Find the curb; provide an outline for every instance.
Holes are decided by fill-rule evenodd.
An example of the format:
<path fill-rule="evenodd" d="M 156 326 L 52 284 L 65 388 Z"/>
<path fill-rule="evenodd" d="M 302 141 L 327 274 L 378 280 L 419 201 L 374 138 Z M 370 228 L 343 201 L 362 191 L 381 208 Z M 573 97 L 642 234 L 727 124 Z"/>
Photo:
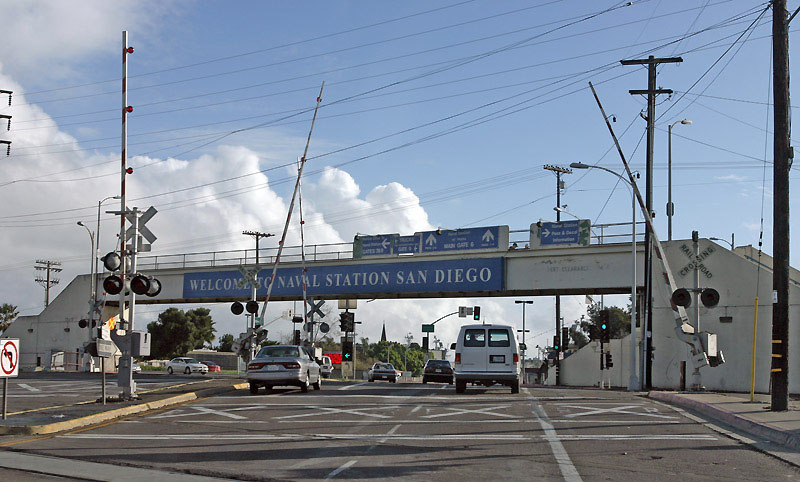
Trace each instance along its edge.
<path fill-rule="evenodd" d="M 249 387 L 246 382 L 223 387 L 211 388 L 182 394 L 154 401 L 102 412 L 70 420 L 43 425 L 9 426 L 0 427 L 0 435 L 38 435 L 51 434 L 97 424 L 119 418 L 142 413 L 198 399 L 223 393 L 232 390 L 239 390 Z"/>
<path fill-rule="evenodd" d="M 800 451 L 800 436 L 779 428 L 768 425 L 720 408 L 710 404 L 683 397 L 677 394 L 664 392 L 650 392 L 646 395 L 650 398 L 688 408 L 711 417 L 736 428 L 778 444 Z"/>

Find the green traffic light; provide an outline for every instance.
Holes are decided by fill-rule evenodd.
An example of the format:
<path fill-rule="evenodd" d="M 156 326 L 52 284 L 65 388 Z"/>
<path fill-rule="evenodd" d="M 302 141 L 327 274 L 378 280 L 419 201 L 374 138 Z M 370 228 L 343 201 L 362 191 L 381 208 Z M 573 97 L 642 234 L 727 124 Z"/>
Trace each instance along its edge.
<path fill-rule="evenodd" d="M 601 327 L 604 331 L 607 327 L 607 326 L 604 322 L 601 326 Z"/>

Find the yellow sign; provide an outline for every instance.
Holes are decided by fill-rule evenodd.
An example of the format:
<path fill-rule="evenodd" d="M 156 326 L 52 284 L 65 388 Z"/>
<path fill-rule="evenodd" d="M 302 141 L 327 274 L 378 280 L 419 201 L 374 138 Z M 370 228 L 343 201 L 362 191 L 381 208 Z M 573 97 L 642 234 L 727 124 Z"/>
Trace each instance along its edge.
<path fill-rule="evenodd" d="M 108 321 L 109 330 L 114 330 L 117 322 L 119 318 L 119 314 L 115 316 L 110 318 Z"/>

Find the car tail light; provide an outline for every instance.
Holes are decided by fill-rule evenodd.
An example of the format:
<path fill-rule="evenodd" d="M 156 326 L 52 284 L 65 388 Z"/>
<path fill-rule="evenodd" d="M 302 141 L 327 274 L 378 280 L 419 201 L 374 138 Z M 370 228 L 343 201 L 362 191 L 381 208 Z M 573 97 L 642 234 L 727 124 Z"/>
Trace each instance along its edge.
<path fill-rule="evenodd" d="M 519 357 L 518 353 L 514 353 L 513 356 L 513 361 L 514 363 L 518 363 L 519 361 Z"/>
<path fill-rule="evenodd" d="M 287 369 L 300 369 L 301 367 L 299 363 L 293 362 L 284 362 L 286 363 L 282 363 L 283 367 Z"/>
<path fill-rule="evenodd" d="M 455 363 L 461 363 L 461 355 L 460 353 L 456 353 L 455 356 Z"/>
<path fill-rule="evenodd" d="M 248 365 L 248 370 L 258 370 L 262 368 L 267 364 L 264 363 L 252 363 Z"/>

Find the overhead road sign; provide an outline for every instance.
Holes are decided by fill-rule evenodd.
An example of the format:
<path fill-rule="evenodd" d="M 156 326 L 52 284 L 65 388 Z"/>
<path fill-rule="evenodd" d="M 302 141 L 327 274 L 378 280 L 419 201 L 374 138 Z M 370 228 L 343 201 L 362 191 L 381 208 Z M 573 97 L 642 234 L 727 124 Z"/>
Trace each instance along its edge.
<path fill-rule="evenodd" d="M 412 235 L 402 236 L 396 233 L 391 234 L 373 235 L 358 235 L 354 238 L 353 249 L 353 256 L 355 259 L 371 257 L 388 257 L 398 255 L 418 254 L 420 250 L 420 237 L 419 233 Z"/>
<path fill-rule="evenodd" d="M 533 247 L 562 247 L 589 246 L 591 234 L 591 220 L 570 220 L 559 222 L 542 222 L 531 224 L 530 231 L 530 245 Z"/>
<path fill-rule="evenodd" d="M 508 249 L 509 231 L 509 226 L 491 226 L 484 227 L 447 230 L 443 229 L 418 233 L 422 237 L 421 254 L 430 254 L 442 252 L 463 251 L 504 251 Z"/>
<path fill-rule="evenodd" d="M 418 233 L 413 235 L 398 236 L 394 239 L 395 243 L 394 250 L 394 254 L 401 255 L 416 254 L 420 253 L 421 237 Z"/>
<path fill-rule="evenodd" d="M 19 359 L 19 339 L 0 339 L 0 378 L 11 377 L 18 377 Z"/>
<path fill-rule="evenodd" d="M 434 332 L 434 330 L 435 326 L 432 324 L 422 324 L 422 332 L 425 333 L 430 333 Z"/>

